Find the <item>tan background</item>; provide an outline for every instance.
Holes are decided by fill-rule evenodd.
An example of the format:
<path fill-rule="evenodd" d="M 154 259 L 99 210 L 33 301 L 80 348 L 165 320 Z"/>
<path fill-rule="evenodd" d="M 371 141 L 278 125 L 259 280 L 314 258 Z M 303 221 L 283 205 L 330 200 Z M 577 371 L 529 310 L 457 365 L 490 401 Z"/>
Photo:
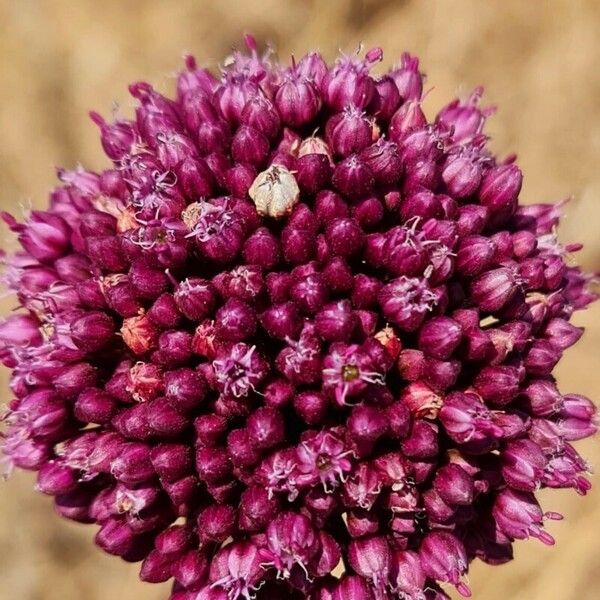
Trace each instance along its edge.
<path fill-rule="evenodd" d="M 0 0 L 0 205 L 15 211 L 18 204 L 44 206 L 47 189 L 53 184 L 53 165 L 73 166 L 79 161 L 92 168 L 103 165 L 95 128 L 86 116 L 90 107 L 108 113 L 115 98 L 128 113 L 127 82 L 144 78 L 167 91 L 183 51 L 193 51 L 202 64 L 216 66 L 246 30 L 254 32 L 260 41 L 271 40 L 282 57 L 317 47 L 331 58 L 339 47 L 350 51 L 360 43 L 383 46 L 387 65 L 396 61 L 404 48 L 419 54 L 433 88 L 426 103 L 431 112 L 455 93 L 465 93 L 478 83 L 486 84 L 488 101 L 501 107 L 489 126 L 498 153 L 517 151 L 525 174 L 523 201 L 555 200 L 574 195 L 563 230 L 564 238 L 582 240 L 588 245 L 581 258 L 589 269 L 600 269 L 600 239 L 598 235 L 600 183 L 600 1 L 483 0 L 343 1 L 153 0 Z M 31 492 L 32 477 L 19 473 L 0 488 L 0 600 L 166 600 L 167 588 L 136 582 L 136 568 L 102 554 L 91 545 L 92 528 L 69 523 L 53 516 L 49 500 Z M 516 562 L 498 569 L 475 564 L 470 579 L 478 600 L 594 600 L 600 598 L 600 482 L 585 500 L 567 492 L 544 494 L 544 508 L 565 512 L 567 521 L 549 526 L 559 545 L 550 551 L 534 541 L 517 544 Z M 563 390 L 578 390 L 598 399 L 600 388 L 600 305 L 577 317 L 588 328 L 584 341 L 568 353 L 557 372 Z M 594 465 L 600 456 L 600 441 L 589 441 L 579 446 Z M 1 400 L 7 400 L 6 376 L 3 372 Z"/>

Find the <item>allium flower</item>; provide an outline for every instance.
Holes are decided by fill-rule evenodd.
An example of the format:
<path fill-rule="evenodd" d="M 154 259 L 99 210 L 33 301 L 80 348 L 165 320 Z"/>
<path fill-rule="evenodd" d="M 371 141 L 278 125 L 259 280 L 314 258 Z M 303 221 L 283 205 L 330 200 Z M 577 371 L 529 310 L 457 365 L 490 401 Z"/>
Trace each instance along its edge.
<path fill-rule="evenodd" d="M 597 431 L 596 407 L 586 397 L 560 392 L 551 373 L 565 349 L 577 342 L 583 331 L 569 322 L 574 312 L 596 300 L 591 281 L 568 257 L 581 246 L 559 244 L 555 232 L 563 205 L 518 205 L 522 175 L 513 158 L 497 159 L 487 147 L 484 124 L 492 109 L 479 107 L 482 87 L 463 100 L 453 100 L 429 123 L 421 107 L 424 79 L 417 59 L 405 53 L 398 66 L 379 78 L 369 71 L 383 57 L 380 49 L 341 58 L 329 67 L 317 52 L 280 67 L 270 52 L 260 56 L 253 38 L 246 36 L 249 55 L 237 51 L 225 62 L 220 78 L 187 59 L 172 100 L 140 81 L 129 87 L 138 104 L 133 118 L 110 122 L 91 112 L 111 165 L 101 173 L 62 170 L 47 211 L 33 211 L 22 221 L 2 215 L 23 248 L 3 258 L 5 285 L 16 294 L 17 310 L 0 323 L 0 359 L 12 372 L 12 399 L 3 413 L 0 446 L 7 473 L 15 466 L 38 471 L 37 489 L 54 497 L 57 511 L 66 518 L 99 525 L 96 542 L 104 551 L 141 563 L 141 579 L 151 582 L 174 580 L 171 600 L 254 600 L 289 597 L 316 600 L 422 600 L 448 597 L 439 585 L 453 585 L 463 595 L 471 594 L 464 577 L 475 557 L 495 565 L 512 559 L 512 542 L 531 537 L 553 544 L 543 522 L 561 516 L 541 509 L 535 494 L 541 488 L 571 488 L 583 496 L 589 489 L 588 466 L 571 444 Z"/>

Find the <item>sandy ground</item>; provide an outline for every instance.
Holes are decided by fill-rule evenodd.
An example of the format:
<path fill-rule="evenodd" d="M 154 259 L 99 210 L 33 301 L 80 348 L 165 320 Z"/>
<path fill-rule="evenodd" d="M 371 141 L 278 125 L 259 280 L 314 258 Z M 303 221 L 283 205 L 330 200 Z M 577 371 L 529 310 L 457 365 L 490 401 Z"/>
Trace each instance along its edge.
<path fill-rule="evenodd" d="M 79 161 L 92 168 L 103 164 L 94 127 L 86 116 L 90 107 L 108 113 L 115 99 L 128 112 L 127 82 L 142 78 L 168 90 L 183 51 L 193 51 L 201 63 L 214 66 L 240 39 L 242 31 L 253 31 L 261 42 L 270 39 L 283 57 L 317 47 L 330 57 L 340 48 L 351 52 L 359 43 L 383 46 L 387 63 L 394 63 L 405 48 L 420 55 L 432 88 L 426 103 L 431 112 L 454 94 L 464 94 L 480 82 L 486 85 L 488 101 L 501 107 L 488 127 L 499 153 L 518 152 L 525 175 L 523 201 L 557 200 L 572 195 L 562 237 L 587 243 L 580 259 L 591 269 L 600 269 L 600 238 L 598 231 L 600 192 L 600 4 L 597 0 L 515 1 L 441 0 L 286 1 L 114 0 L 0 0 L 0 205 L 15 211 L 18 205 L 43 206 L 54 177 L 53 165 L 73 166 Z M 93 530 L 57 519 L 48 500 L 32 492 L 32 477 L 19 473 L 0 489 L 0 600 L 156 600 L 166 598 L 166 588 L 138 583 L 135 568 L 103 554 L 91 545 Z M 550 550 L 533 541 L 516 545 L 516 562 L 498 569 L 475 564 L 470 576 L 475 598 L 482 600 L 593 600 L 600 597 L 600 485 L 583 500 L 568 492 L 543 494 L 545 508 L 565 513 L 567 520 L 549 527 L 559 543 Z M 600 391 L 600 304 L 576 319 L 588 329 L 583 341 L 568 353 L 557 372 L 562 390 L 576 390 L 597 398 Z M 590 441 L 579 446 L 594 465 L 600 457 L 600 441 Z M 2 400 L 7 400 L 5 372 L 1 382 Z"/>

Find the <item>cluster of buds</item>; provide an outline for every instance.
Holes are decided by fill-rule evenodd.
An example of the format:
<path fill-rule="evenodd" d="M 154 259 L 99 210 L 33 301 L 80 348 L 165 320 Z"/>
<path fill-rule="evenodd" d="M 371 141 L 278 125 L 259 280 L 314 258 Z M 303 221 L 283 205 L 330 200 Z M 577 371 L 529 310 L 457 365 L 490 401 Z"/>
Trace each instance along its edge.
<path fill-rule="evenodd" d="M 103 172 L 61 171 L 47 210 L 31 212 L 22 223 L 6 213 L 3 217 L 23 248 L 4 259 L 4 282 L 17 296 L 18 309 L 0 324 L 0 359 L 12 372 L 12 400 L 4 414 L 0 444 L 6 466 L 38 471 L 37 489 L 54 497 L 56 509 L 63 517 L 100 526 L 95 541 L 106 552 L 141 563 L 141 579 L 152 583 L 174 579 L 171 600 L 238 600 L 288 598 L 319 600 L 443 600 L 447 583 L 469 596 L 465 575 L 475 557 L 494 565 L 511 560 L 513 541 L 533 537 L 552 544 L 543 522 L 561 516 L 541 509 L 534 493 L 541 488 L 573 488 L 579 495 L 588 492 L 587 466 L 571 443 L 596 432 L 596 408 L 585 396 L 560 393 L 551 372 L 565 350 L 579 339 L 583 330 L 569 323 L 572 314 L 594 300 L 589 277 L 566 259 L 579 245 L 562 246 L 555 237 L 559 206 L 518 204 L 522 175 L 513 158 L 499 161 L 488 149 L 483 125 L 492 110 L 479 107 L 480 88 L 464 101 L 454 100 L 429 123 L 422 109 L 423 81 L 416 58 L 404 54 L 400 65 L 378 78 L 369 71 L 383 57 L 379 48 L 327 64 L 317 52 L 283 67 L 246 37 L 249 53 L 237 52 L 226 61 L 220 79 L 188 57 L 172 100 L 140 81 L 129 87 L 138 104 L 133 118 L 109 122 L 92 112 L 111 166 Z"/>

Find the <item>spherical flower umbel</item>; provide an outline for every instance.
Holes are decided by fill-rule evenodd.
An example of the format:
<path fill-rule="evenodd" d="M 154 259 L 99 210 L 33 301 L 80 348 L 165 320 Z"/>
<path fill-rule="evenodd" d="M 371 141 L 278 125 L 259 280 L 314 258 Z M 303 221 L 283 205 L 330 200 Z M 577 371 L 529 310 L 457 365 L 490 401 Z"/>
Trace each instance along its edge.
<path fill-rule="evenodd" d="M 561 517 L 541 508 L 535 495 L 540 488 L 571 488 L 582 496 L 590 489 L 587 464 L 571 444 L 596 432 L 596 408 L 586 397 L 560 392 L 552 373 L 564 350 L 578 341 L 583 331 L 569 322 L 574 312 L 595 301 L 590 278 L 567 257 L 581 246 L 560 244 L 555 236 L 562 205 L 519 205 L 522 174 L 513 157 L 499 160 L 488 148 L 483 126 L 492 109 L 480 107 L 481 87 L 464 100 L 453 100 L 428 122 L 421 105 L 424 79 L 417 59 L 408 54 L 386 75 L 374 76 L 370 68 L 383 57 L 380 49 L 341 58 L 329 66 L 316 51 L 283 66 L 246 36 L 247 54 L 235 51 L 217 76 L 187 57 L 172 100 L 141 81 L 129 87 L 138 104 L 133 117 L 110 122 L 91 112 L 110 164 L 102 173 L 61 170 L 47 210 L 30 212 L 23 221 L 2 215 L 23 248 L 3 257 L 5 285 L 16 294 L 17 309 L 0 324 L 0 359 L 12 372 L 12 399 L 3 413 L 0 446 L 7 473 L 14 467 L 38 471 L 38 490 L 54 497 L 57 512 L 68 519 L 97 525 L 96 545 L 128 561 L 142 561 L 141 579 L 150 582 L 174 581 L 170 600 L 255 600 L 287 597 L 314 600 L 417 600 L 449 598 L 441 587 L 449 585 L 469 596 L 465 574 L 475 557 L 494 565 L 512 559 L 512 542 L 531 537 L 553 544 L 543 522 Z"/>

